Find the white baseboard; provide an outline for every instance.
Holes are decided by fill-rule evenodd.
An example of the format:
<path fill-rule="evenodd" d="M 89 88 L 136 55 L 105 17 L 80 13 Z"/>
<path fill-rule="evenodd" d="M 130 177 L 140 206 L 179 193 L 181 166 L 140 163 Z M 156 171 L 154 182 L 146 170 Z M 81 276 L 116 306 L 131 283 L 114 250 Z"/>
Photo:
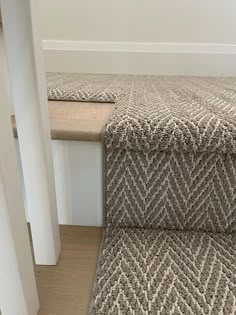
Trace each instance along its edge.
<path fill-rule="evenodd" d="M 236 76 L 236 45 L 191 43 L 159 43 L 105 42 L 73 41 L 66 41 L 44 40 L 43 45 L 45 55 L 46 71 L 79 72 L 110 73 L 152 74 L 167 75 L 183 75 Z"/>

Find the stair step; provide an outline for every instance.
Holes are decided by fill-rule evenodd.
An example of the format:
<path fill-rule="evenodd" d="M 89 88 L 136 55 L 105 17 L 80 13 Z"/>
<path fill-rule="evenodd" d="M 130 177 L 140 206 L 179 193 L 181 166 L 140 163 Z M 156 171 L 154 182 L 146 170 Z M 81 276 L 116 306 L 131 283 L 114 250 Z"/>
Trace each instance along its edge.
<path fill-rule="evenodd" d="M 49 74 L 48 98 L 93 101 L 115 101 L 114 109 L 106 126 L 104 135 L 105 179 L 105 231 L 90 314 L 175 315 L 187 314 L 194 315 L 234 315 L 236 307 L 236 241 L 235 237 L 236 223 L 236 78 L 198 78 L 80 74 Z"/>
<path fill-rule="evenodd" d="M 101 140 L 102 130 L 112 111 L 113 107 L 113 103 L 102 103 L 80 102 L 58 101 L 49 101 L 49 108 L 51 131 L 51 135 L 52 139 L 57 140 L 66 140 L 87 141 L 100 142 Z M 17 137 L 17 130 L 14 115 L 12 119 L 13 128 L 15 136 Z"/>
<path fill-rule="evenodd" d="M 213 314 L 234 315 L 236 307 L 236 267 L 235 244 L 232 236 L 222 234 L 172 231 L 163 231 L 143 229 L 132 229 L 112 228 L 106 230 L 97 273 L 95 290 L 93 296 L 93 301 L 90 314 L 112 314 L 150 315 L 159 314 L 168 315 L 173 314 L 180 315 L 184 314 L 199 315 Z"/>

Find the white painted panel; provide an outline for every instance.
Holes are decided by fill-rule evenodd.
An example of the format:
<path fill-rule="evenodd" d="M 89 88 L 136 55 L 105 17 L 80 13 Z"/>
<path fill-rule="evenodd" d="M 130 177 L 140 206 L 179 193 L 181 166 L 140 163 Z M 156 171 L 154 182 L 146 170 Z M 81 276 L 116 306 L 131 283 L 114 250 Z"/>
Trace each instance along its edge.
<path fill-rule="evenodd" d="M 55 181 L 56 195 L 57 203 L 57 207 L 59 222 L 61 224 L 73 224 L 72 219 L 72 209 L 71 188 L 70 167 L 70 163 L 68 153 L 69 142 L 65 141 L 59 141 L 53 140 L 52 143 L 53 158 Z"/>
<path fill-rule="evenodd" d="M 103 226 L 103 181 L 102 144 L 97 142 L 71 141 L 52 140 L 53 155 L 57 204 L 59 224 L 66 224 L 90 226 Z M 29 219 L 27 203 L 25 198 L 26 217 L 29 222 Z M 19 165 L 20 165 L 20 161 L 18 141 L 16 139 L 16 146 L 18 154 Z"/>
<path fill-rule="evenodd" d="M 101 226 L 103 222 L 103 189 L 102 166 L 102 147 L 101 143 L 93 142 L 86 142 L 70 141 L 68 147 L 71 184 L 72 208 L 72 223 L 75 224 L 91 226 Z"/>
<path fill-rule="evenodd" d="M 102 226 L 103 222 L 103 189 L 102 166 L 102 147 L 101 143 L 80 141 L 65 141 L 53 140 L 53 153 L 57 199 L 57 203 L 59 222 L 61 224 L 69 224 L 87 226 Z"/>

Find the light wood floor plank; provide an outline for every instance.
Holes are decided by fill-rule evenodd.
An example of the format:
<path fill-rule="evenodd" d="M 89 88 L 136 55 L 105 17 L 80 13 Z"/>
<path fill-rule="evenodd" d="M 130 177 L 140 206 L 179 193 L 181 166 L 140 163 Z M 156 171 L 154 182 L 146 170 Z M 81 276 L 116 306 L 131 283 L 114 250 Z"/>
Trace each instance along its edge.
<path fill-rule="evenodd" d="M 49 109 L 51 129 L 51 135 L 52 139 L 59 140 L 68 140 L 91 141 L 100 142 L 101 138 L 102 130 L 109 117 L 111 114 L 114 104 L 110 103 L 100 103 L 82 102 L 60 101 L 49 101 Z M 14 133 L 17 138 L 17 132 L 15 120 L 14 116 L 12 116 L 12 121 Z"/>
<path fill-rule="evenodd" d="M 96 265 L 99 251 L 102 232 L 102 228 L 71 226 L 61 226 L 60 228 L 62 248 L 61 254 L 57 266 L 35 266 L 35 271 L 39 295 L 40 305 L 40 310 L 38 315 L 87 315 L 96 268 Z"/>

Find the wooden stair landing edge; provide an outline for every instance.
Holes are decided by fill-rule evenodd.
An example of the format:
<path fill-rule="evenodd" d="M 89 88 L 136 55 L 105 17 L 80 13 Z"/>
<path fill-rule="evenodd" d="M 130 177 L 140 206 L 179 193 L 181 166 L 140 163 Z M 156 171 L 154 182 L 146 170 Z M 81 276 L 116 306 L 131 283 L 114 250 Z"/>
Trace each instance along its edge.
<path fill-rule="evenodd" d="M 102 130 L 112 111 L 114 104 L 110 103 L 102 103 L 82 102 L 60 101 L 49 101 L 49 111 L 51 131 L 51 138 L 55 140 L 68 140 L 87 141 L 100 142 L 101 140 Z M 12 118 L 13 129 L 15 137 L 17 137 L 17 131 L 14 114 Z"/>

